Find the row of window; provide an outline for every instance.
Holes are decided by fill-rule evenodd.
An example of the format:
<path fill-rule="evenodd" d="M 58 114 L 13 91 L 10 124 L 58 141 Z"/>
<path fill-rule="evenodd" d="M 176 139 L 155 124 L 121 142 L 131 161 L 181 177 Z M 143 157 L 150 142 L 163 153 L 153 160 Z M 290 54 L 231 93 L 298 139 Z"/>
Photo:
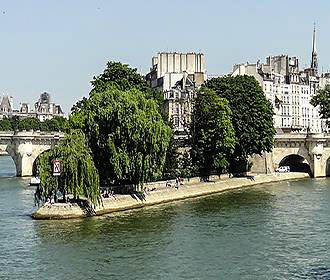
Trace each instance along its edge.
<path fill-rule="evenodd" d="M 321 121 L 320 123 L 319 120 L 313 120 L 302 118 L 300 123 L 300 119 L 298 118 L 292 118 L 284 117 L 286 118 L 282 118 L 281 123 L 282 127 L 290 127 L 295 126 L 297 127 L 302 125 L 302 127 L 306 128 L 308 127 L 313 128 L 318 130 L 319 129 L 319 125 L 321 125 Z"/>

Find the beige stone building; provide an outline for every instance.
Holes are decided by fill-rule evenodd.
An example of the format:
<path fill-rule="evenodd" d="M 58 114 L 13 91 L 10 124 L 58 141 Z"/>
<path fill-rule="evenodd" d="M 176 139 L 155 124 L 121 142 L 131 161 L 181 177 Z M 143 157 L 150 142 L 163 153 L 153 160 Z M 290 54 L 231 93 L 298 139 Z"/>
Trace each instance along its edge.
<path fill-rule="evenodd" d="M 46 119 L 51 119 L 58 116 L 64 116 L 64 113 L 60 105 L 55 103 L 51 101 L 51 97 L 49 93 L 45 92 L 40 95 L 40 96 L 37 102 L 35 102 L 34 107 L 31 107 L 29 103 L 20 103 L 20 109 L 14 109 L 13 104 L 13 97 L 4 96 L 3 98 L 0 98 L 0 119 L 4 117 L 10 117 L 15 116 L 21 118 L 33 117 L 37 118 L 41 121 L 48 120 Z"/>
<path fill-rule="evenodd" d="M 188 138 L 189 130 L 189 125 L 191 121 L 191 117 L 193 106 L 193 101 L 197 89 L 206 81 L 207 75 L 206 76 L 205 59 L 204 54 L 200 53 L 189 53 L 163 52 L 152 58 L 152 67 L 146 77 L 147 81 L 149 81 L 152 88 L 158 89 L 164 93 L 164 108 L 170 119 L 173 123 L 175 136 L 177 140 L 184 140 Z"/>

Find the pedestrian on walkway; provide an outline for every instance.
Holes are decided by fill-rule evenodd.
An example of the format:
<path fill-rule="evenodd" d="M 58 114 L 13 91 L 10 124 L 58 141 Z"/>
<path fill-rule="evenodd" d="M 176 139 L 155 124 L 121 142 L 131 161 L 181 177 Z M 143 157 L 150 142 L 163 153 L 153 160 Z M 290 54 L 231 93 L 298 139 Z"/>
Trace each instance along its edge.
<path fill-rule="evenodd" d="M 176 189 L 180 188 L 179 187 L 179 179 L 180 178 L 176 177 Z"/>

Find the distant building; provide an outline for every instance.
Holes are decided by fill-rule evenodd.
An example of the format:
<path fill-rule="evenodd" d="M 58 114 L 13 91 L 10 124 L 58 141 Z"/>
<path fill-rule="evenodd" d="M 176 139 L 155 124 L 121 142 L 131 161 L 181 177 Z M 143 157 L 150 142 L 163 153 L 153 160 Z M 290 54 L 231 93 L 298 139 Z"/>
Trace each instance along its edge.
<path fill-rule="evenodd" d="M 20 107 L 18 110 L 13 108 L 13 102 L 12 97 L 4 96 L 0 101 L 0 118 L 3 118 L 5 116 L 11 117 L 12 116 L 16 116 L 20 118 L 35 117 L 42 121 L 55 117 L 60 116 L 64 116 L 63 110 L 60 105 L 55 103 L 51 102 L 51 98 L 49 93 L 44 92 L 40 96 L 39 100 L 34 104 L 34 108 L 28 103 L 20 103 Z"/>
<path fill-rule="evenodd" d="M 9 114 L 13 112 L 13 108 L 12 97 L 7 96 L 3 96 L 2 99 L 0 96 L 0 114 Z"/>
<path fill-rule="evenodd" d="M 43 121 L 47 119 L 51 119 L 56 116 L 63 116 L 64 114 L 62 110 L 60 105 L 51 102 L 51 98 L 49 93 L 45 92 L 40 95 L 40 96 L 39 100 L 35 103 L 34 110 L 34 114 L 35 112 L 37 119 L 38 117 L 40 121 Z"/>
<path fill-rule="evenodd" d="M 176 140 L 182 140 L 186 139 L 188 135 L 189 125 L 191 121 L 191 117 L 193 105 L 193 99 L 197 90 L 206 80 L 207 76 L 205 66 L 205 58 L 203 53 L 190 53 L 162 52 L 152 58 L 152 66 L 149 73 L 146 76 L 146 78 L 152 88 L 161 90 L 164 94 L 164 108 L 174 126 L 174 132 Z"/>
<path fill-rule="evenodd" d="M 315 40 L 316 40 L 315 26 L 313 34 L 313 46 L 312 51 L 311 64 L 309 68 L 301 70 L 299 68 L 299 61 L 297 57 L 291 57 L 287 55 L 271 56 L 267 57 L 264 64 L 259 62 L 252 64 L 247 63 L 245 64 L 234 65 L 232 75 L 247 75 L 254 76 L 262 88 L 266 96 L 273 104 L 274 112 L 274 125 L 276 129 L 284 131 L 308 131 L 317 133 L 322 132 L 325 128 L 324 121 L 320 119 L 318 109 L 310 104 L 311 98 L 316 94 L 318 89 L 323 87 L 330 82 L 330 74 L 326 74 L 318 75 L 318 63 Z"/>

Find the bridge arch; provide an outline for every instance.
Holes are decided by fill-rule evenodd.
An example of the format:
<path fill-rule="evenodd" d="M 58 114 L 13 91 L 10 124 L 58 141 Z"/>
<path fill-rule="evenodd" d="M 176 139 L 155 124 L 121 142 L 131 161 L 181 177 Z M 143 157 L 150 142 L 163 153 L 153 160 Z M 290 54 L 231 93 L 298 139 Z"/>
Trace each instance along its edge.
<path fill-rule="evenodd" d="M 326 162 L 326 176 L 329 177 L 330 177 L 330 157 L 329 157 Z"/>
<path fill-rule="evenodd" d="M 30 176 L 34 175 L 33 172 L 33 167 L 36 161 L 40 154 L 50 149 L 52 145 L 34 145 L 30 142 L 26 142 L 18 144 L 11 144 L 7 146 L 6 151 L 13 160 L 15 164 L 16 170 L 16 176 Z"/>
<path fill-rule="evenodd" d="M 37 169 L 40 156 L 46 152 L 47 151 L 51 149 L 49 148 L 47 149 L 46 149 L 38 154 L 34 160 L 32 166 L 32 176 L 36 176 L 40 174 L 38 174 L 38 169 Z"/>
<path fill-rule="evenodd" d="M 301 141 L 302 142 L 290 142 L 280 142 L 276 143 L 276 147 L 274 148 L 272 153 L 273 159 L 274 169 L 278 168 L 276 167 L 287 165 L 291 167 L 292 171 L 299 170 L 303 173 L 303 170 L 308 170 L 309 175 L 313 177 L 314 171 L 314 167 L 313 160 L 310 154 L 309 155 L 309 150 L 305 143 Z"/>
<path fill-rule="evenodd" d="M 16 167 L 16 176 L 32 176 L 33 172 L 33 166 L 35 162 L 39 155 L 54 146 L 57 145 L 60 139 L 64 138 L 64 134 L 56 132 L 57 133 L 45 133 L 41 132 L 27 131 L 18 132 L 6 132 L 0 133 L 0 149 L 7 152 L 14 162 Z"/>
<path fill-rule="evenodd" d="M 312 176 L 312 172 L 310 164 L 308 162 L 303 156 L 295 154 L 291 154 L 286 156 L 280 161 L 279 166 L 289 166 L 291 172 L 302 172 L 307 173 L 311 176 Z"/>

